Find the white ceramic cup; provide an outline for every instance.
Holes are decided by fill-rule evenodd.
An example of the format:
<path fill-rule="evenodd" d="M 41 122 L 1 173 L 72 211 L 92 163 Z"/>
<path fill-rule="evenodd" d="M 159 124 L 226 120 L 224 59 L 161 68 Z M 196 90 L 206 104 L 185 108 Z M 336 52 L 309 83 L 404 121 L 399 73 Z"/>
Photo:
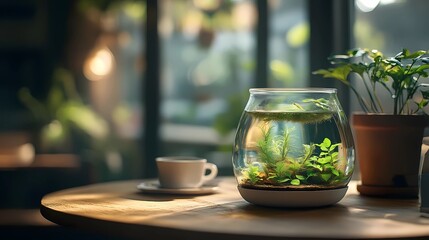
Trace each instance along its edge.
<path fill-rule="evenodd" d="M 177 156 L 175 157 L 160 157 L 156 158 L 156 160 L 158 171 L 159 179 L 161 187 L 166 188 L 178 189 L 181 188 L 197 188 L 202 186 L 206 182 L 213 179 L 217 176 L 218 170 L 216 165 L 211 163 L 207 163 L 207 160 L 202 158 Z M 209 172 L 206 176 L 206 170 L 209 170 Z"/>

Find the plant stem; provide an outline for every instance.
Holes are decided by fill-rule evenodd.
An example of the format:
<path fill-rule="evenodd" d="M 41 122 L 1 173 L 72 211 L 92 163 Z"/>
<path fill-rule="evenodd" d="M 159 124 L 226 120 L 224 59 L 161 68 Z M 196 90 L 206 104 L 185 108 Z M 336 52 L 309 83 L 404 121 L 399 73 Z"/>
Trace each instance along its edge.
<path fill-rule="evenodd" d="M 287 128 L 286 130 L 285 128 L 284 133 L 284 137 L 282 146 L 282 150 L 281 154 L 282 160 L 286 160 L 287 155 L 289 151 L 288 149 L 289 143 L 290 133 Z"/>
<path fill-rule="evenodd" d="M 398 95 L 397 91 L 395 91 L 394 100 L 394 104 L 393 115 L 397 115 L 398 101 L 399 96 Z"/>
<path fill-rule="evenodd" d="M 376 86 L 377 85 L 373 84 L 373 89 L 374 97 L 376 100 L 376 102 L 381 112 L 384 113 L 384 110 L 380 100 L 377 94 L 376 90 Z"/>
<path fill-rule="evenodd" d="M 418 75 L 413 83 L 413 84 L 409 89 L 407 93 L 406 101 L 400 110 L 401 113 L 406 104 L 407 105 L 409 110 L 407 111 L 410 112 L 411 112 L 411 109 L 409 109 L 409 105 L 408 100 L 412 99 L 412 98 L 419 87 L 418 82 L 420 75 Z"/>
<path fill-rule="evenodd" d="M 400 114 L 403 112 L 405 105 L 407 105 L 408 100 L 411 99 L 415 92 L 415 90 L 413 90 L 416 83 L 415 83 L 413 87 L 411 87 L 411 92 L 408 92 L 405 101 L 404 100 L 403 92 L 399 90 L 402 89 L 402 86 L 399 86 L 399 89 L 394 89 L 399 93 L 400 97 L 400 101 L 397 103 L 400 111 L 397 113 Z M 417 61 L 417 59 L 413 59 L 411 63 L 404 73 L 404 79 L 409 75 L 412 68 Z M 409 76 L 412 79 L 413 76 Z M 418 77 L 416 80 L 417 83 L 418 79 Z M 396 115 L 396 111 L 394 114 Z M 398 98 L 399 100 L 399 95 Z"/>
<path fill-rule="evenodd" d="M 371 92 L 371 91 L 368 85 L 367 80 L 366 82 L 363 74 L 361 75 L 360 75 L 362 79 L 368 94 L 369 98 L 370 98 L 371 106 L 371 110 L 374 112 L 379 112 L 375 103 L 375 101 L 373 97 L 374 92 Z M 365 71 L 366 72 L 369 79 L 371 79 L 371 76 L 369 72 Z"/>
<path fill-rule="evenodd" d="M 303 165 L 304 165 L 309 158 L 310 160 L 310 158 L 312 155 L 314 151 L 314 144 L 310 144 L 309 147 L 307 154 L 305 156 L 304 161 L 300 164 Z"/>
<path fill-rule="evenodd" d="M 348 86 L 349 86 L 357 98 L 359 103 L 361 107 L 366 113 L 370 112 L 370 110 L 369 110 L 367 105 L 368 105 L 365 101 L 365 100 L 352 85 L 349 84 Z"/>

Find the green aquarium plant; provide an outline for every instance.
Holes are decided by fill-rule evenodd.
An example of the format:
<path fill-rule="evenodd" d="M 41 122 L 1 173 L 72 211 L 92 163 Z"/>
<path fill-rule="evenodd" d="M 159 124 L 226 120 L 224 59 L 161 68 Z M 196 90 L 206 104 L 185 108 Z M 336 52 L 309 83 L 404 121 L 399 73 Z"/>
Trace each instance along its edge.
<path fill-rule="evenodd" d="M 258 164 L 251 164 L 247 167 L 243 169 L 243 185 L 257 186 L 266 185 L 280 186 L 321 185 L 326 185 L 333 186 L 346 180 L 347 178 L 343 171 L 338 168 L 340 157 L 338 150 L 341 143 L 332 143 L 330 139 L 326 137 L 320 144 L 302 144 L 301 154 L 292 154 L 291 137 L 291 129 L 286 128 L 281 135 L 276 135 L 272 133 L 272 126 L 261 129 L 263 136 L 257 143 L 258 160 Z"/>
<path fill-rule="evenodd" d="M 422 83 L 420 79 L 428 77 L 429 61 L 428 51 L 422 50 L 411 52 L 407 49 L 404 49 L 393 57 L 386 57 L 381 51 L 360 48 L 350 50 L 343 54 L 331 56 L 329 59 L 333 67 L 326 69 L 320 69 L 313 72 L 326 78 L 332 78 L 340 81 L 352 90 L 356 97 L 363 111 L 367 113 L 393 113 L 393 115 L 409 115 L 419 113 L 429 103 L 429 84 Z M 379 89 L 387 91 L 392 100 L 393 109 L 387 109 L 382 103 L 379 96 Z M 351 82 L 352 76 L 356 76 L 359 82 L 360 80 L 364 87 L 364 92 L 360 92 Z"/>

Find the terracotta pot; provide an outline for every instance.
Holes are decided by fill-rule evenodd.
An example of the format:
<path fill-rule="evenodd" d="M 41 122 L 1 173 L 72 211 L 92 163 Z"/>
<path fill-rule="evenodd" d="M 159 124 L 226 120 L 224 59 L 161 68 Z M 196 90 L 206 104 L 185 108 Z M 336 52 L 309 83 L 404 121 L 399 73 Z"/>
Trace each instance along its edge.
<path fill-rule="evenodd" d="M 386 115 L 364 114 L 354 114 L 352 117 L 352 124 L 356 145 L 356 156 L 359 164 L 361 176 L 361 185 L 358 185 L 358 191 L 364 195 L 390 197 L 418 197 L 418 176 L 421 152 L 421 147 L 424 129 L 427 124 L 427 120 L 426 116 L 414 115 Z"/>

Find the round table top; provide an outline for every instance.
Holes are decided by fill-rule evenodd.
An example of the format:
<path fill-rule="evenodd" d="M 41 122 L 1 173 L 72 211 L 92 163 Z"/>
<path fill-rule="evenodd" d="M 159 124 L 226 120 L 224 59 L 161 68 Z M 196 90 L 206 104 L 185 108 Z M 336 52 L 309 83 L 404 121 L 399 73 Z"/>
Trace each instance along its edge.
<path fill-rule="evenodd" d="M 356 182 L 351 182 L 346 197 L 331 207 L 303 209 L 284 209 L 260 207 L 246 202 L 240 197 L 234 178 L 218 178 L 219 190 L 214 194 L 194 196 L 190 195 L 144 194 L 135 187 L 144 180 L 122 181 L 90 185 L 65 190 L 46 195 L 42 200 L 41 211 L 44 217 L 58 224 L 84 229 L 106 234 L 137 239 L 212 239 L 272 239 L 327 238 L 331 239 L 398 238 L 423 238 L 429 236 L 429 219 L 420 216 L 418 199 L 390 199 L 372 198 L 360 196 L 356 190 Z"/>

